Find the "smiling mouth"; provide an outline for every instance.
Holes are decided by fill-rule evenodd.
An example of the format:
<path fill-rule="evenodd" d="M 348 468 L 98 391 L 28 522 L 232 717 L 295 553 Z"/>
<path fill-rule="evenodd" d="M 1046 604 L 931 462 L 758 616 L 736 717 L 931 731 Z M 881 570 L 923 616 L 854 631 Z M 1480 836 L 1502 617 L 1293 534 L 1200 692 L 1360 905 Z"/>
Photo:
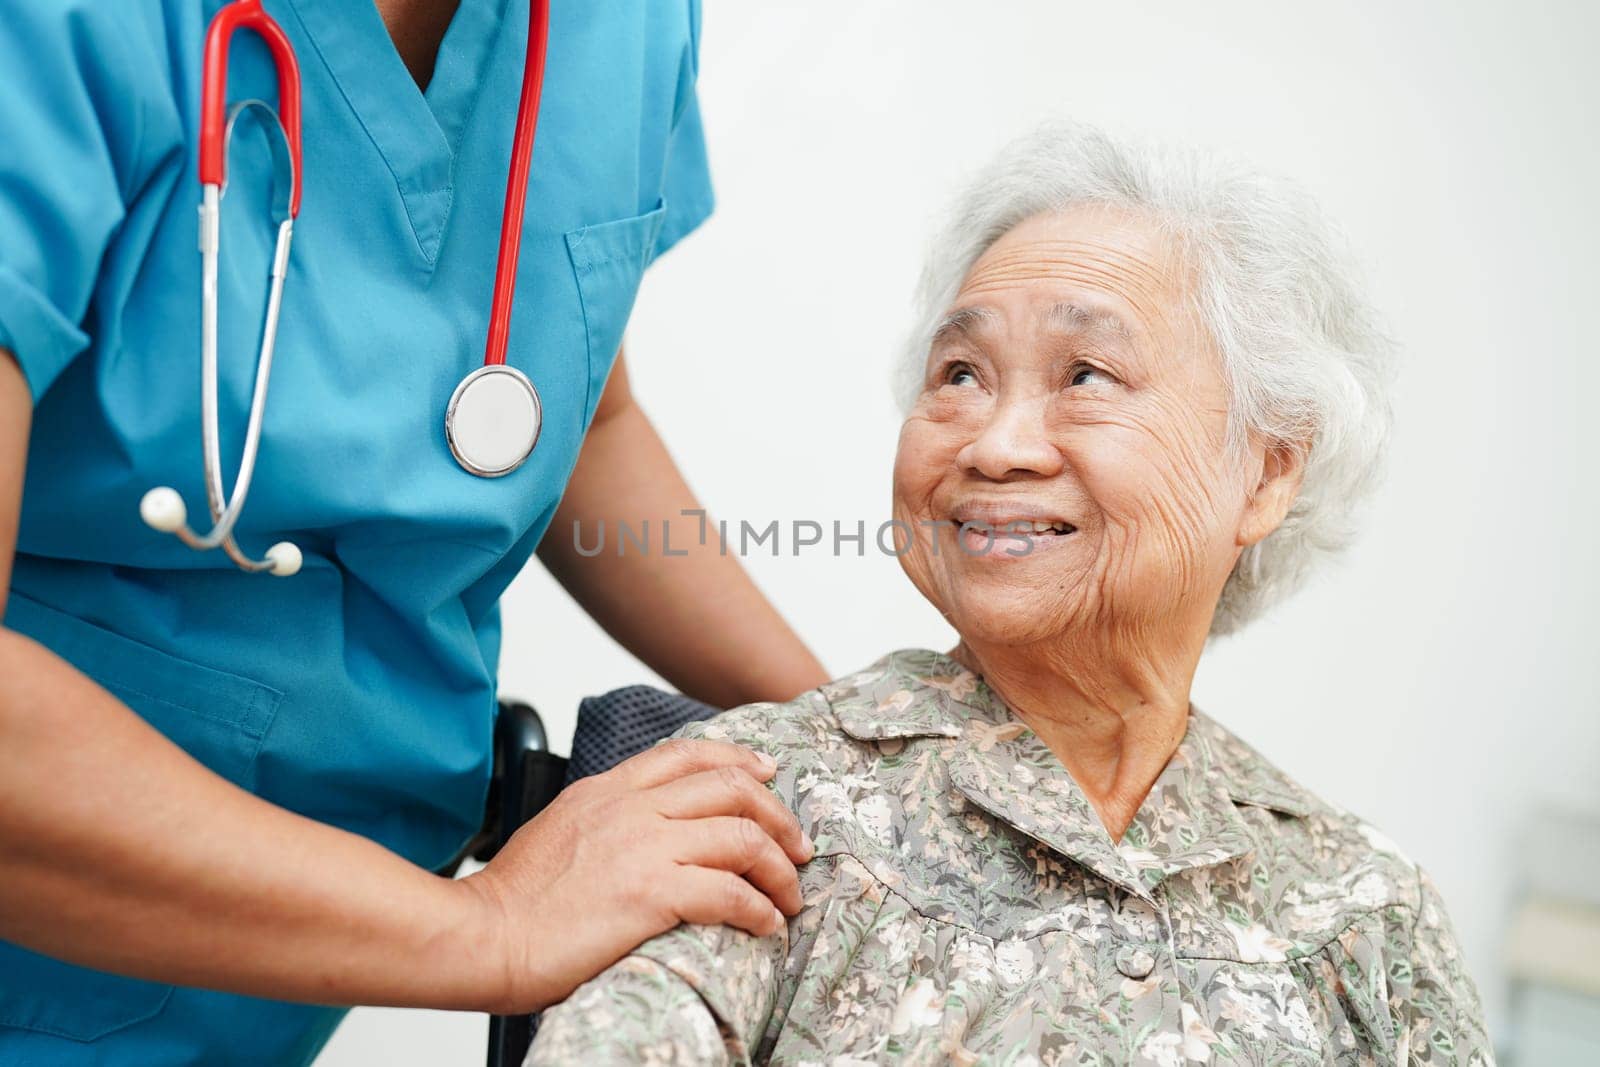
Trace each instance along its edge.
<path fill-rule="evenodd" d="M 994 560 L 1014 560 L 1067 543 L 1078 528 L 1064 519 L 1050 518 L 1011 518 L 990 520 L 952 516 L 952 521 L 957 525 L 956 540 L 964 556 Z"/>

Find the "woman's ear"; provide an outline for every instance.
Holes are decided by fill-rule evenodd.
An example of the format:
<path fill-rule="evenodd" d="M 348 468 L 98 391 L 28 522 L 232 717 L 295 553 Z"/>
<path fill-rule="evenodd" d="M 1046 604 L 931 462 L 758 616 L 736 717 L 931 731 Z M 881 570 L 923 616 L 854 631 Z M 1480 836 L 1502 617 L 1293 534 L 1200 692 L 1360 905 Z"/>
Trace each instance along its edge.
<path fill-rule="evenodd" d="M 1280 442 L 1267 445 L 1262 452 L 1258 481 L 1245 505 L 1235 542 L 1242 548 L 1257 544 L 1280 526 L 1297 496 L 1303 480 L 1309 448 L 1306 444 Z"/>

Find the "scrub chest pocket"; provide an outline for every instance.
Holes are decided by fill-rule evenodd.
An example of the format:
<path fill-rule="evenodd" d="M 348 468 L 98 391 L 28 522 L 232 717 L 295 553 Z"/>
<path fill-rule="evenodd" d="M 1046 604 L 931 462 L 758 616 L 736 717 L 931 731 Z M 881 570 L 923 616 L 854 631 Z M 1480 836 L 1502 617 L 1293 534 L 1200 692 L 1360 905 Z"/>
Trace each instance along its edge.
<path fill-rule="evenodd" d="M 278 690 L 240 676 L 181 659 L 45 605 L 12 590 L 5 625 L 44 644 L 134 710 L 151 725 L 212 770 L 249 791 L 254 788 L 256 754 L 284 696 Z"/>
<path fill-rule="evenodd" d="M 566 233 L 565 240 L 577 283 L 585 326 L 589 378 L 582 426 L 588 429 L 621 342 L 644 271 L 653 258 L 667 208 L 662 200 L 655 209 L 643 215 L 582 227 Z"/>
<path fill-rule="evenodd" d="M 254 784 L 256 755 L 282 698 L 281 692 L 243 677 L 185 661 L 34 601 L 12 590 L 5 616 L 5 626 L 48 646 L 118 698 L 175 743 L 222 776 L 248 790 Z M 0 941 L 0 1025 L 89 1042 L 158 1014 L 172 994 L 172 986 L 105 974 L 67 964 Z"/>

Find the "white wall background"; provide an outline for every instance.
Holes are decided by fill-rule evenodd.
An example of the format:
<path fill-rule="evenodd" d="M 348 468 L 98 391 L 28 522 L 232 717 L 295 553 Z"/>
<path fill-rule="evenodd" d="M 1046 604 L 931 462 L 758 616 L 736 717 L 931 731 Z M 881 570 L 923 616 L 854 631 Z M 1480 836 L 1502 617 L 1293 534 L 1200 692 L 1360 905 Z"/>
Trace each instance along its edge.
<path fill-rule="evenodd" d="M 1359 3 L 838 0 L 756 4 L 706 0 L 700 89 L 721 203 L 715 219 L 651 271 L 628 339 L 635 389 L 712 513 L 731 519 L 883 520 L 896 421 L 885 378 L 907 319 L 908 296 L 930 225 L 961 178 L 1004 140 L 1050 113 L 1220 147 L 1301 179 L 1348 230 L 1405 352 L 1390 475 L 1355 552 L 1282 610 L 1206 655 L 1194 698 L 1319 793 L 1378 822 L 1437 877 L 1498 1030 L 1507 1018 L 1499 945 L 1518 884 L 1518 830 L 1547 806 L 1600 812 L 1600 672 L 1596 666 L 1596 484 L 1600 266 L 1600 144 L 1594 132 L 1600 4 L 1365 0 Z M 895 646 L 949 647 L 952 635 L 888 559 L 809 553 L 747 560 L 758 581 L 835 674 L 863 665 Z M 503 688 L 543 708 L 564 747 L 578 698 L 653 676 L 600 632 L 540 569 L 530 569 L 506 597 Z M 320 1061 L 325 1065 L 481 1063 L 483 1017 L 364 1009 L 355 1013 Z"/>

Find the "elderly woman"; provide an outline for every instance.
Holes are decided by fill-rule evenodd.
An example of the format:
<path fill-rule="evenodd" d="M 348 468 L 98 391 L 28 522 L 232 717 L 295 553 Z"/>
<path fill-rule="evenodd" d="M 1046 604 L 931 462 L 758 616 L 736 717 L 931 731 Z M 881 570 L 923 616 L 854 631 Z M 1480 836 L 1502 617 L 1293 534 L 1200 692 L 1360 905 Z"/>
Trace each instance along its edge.
<path fill-rule="evenodd" d="M 953 652 L 902 651 L 785 705 L 748 705 L 692 731 L 761 748 L 780 762 L 774 787 L 815 840 L 815 856 L 802 870 L 803 911 L 764 938 L 727 928 L 684 926 L 643 946 L 545 1016 L 529 1064 L 595 1063 L 1491 1063 L 1478 1000 L 1434 885 L 1376 829 L 1303 789 L 1190 702 L 1190 686 L 1208 636 L 1236 630 L 1300 583 L 1314 561 L 1344 541 L 1351 504 L 1370 484 L 1386 438 L 1389 351 L 1313 207 L 1291 186 L 1194 155 L 1122 146 L 1087 128 L 1052 127 L 1013 146 L 969 191 L 929 266 L 894 475 L 894 515 L 913 536 L 901 562 L 912 581 L 960 634 Z M 751 869 L 783 860 L 764 845 L 749 855 Z"/>

